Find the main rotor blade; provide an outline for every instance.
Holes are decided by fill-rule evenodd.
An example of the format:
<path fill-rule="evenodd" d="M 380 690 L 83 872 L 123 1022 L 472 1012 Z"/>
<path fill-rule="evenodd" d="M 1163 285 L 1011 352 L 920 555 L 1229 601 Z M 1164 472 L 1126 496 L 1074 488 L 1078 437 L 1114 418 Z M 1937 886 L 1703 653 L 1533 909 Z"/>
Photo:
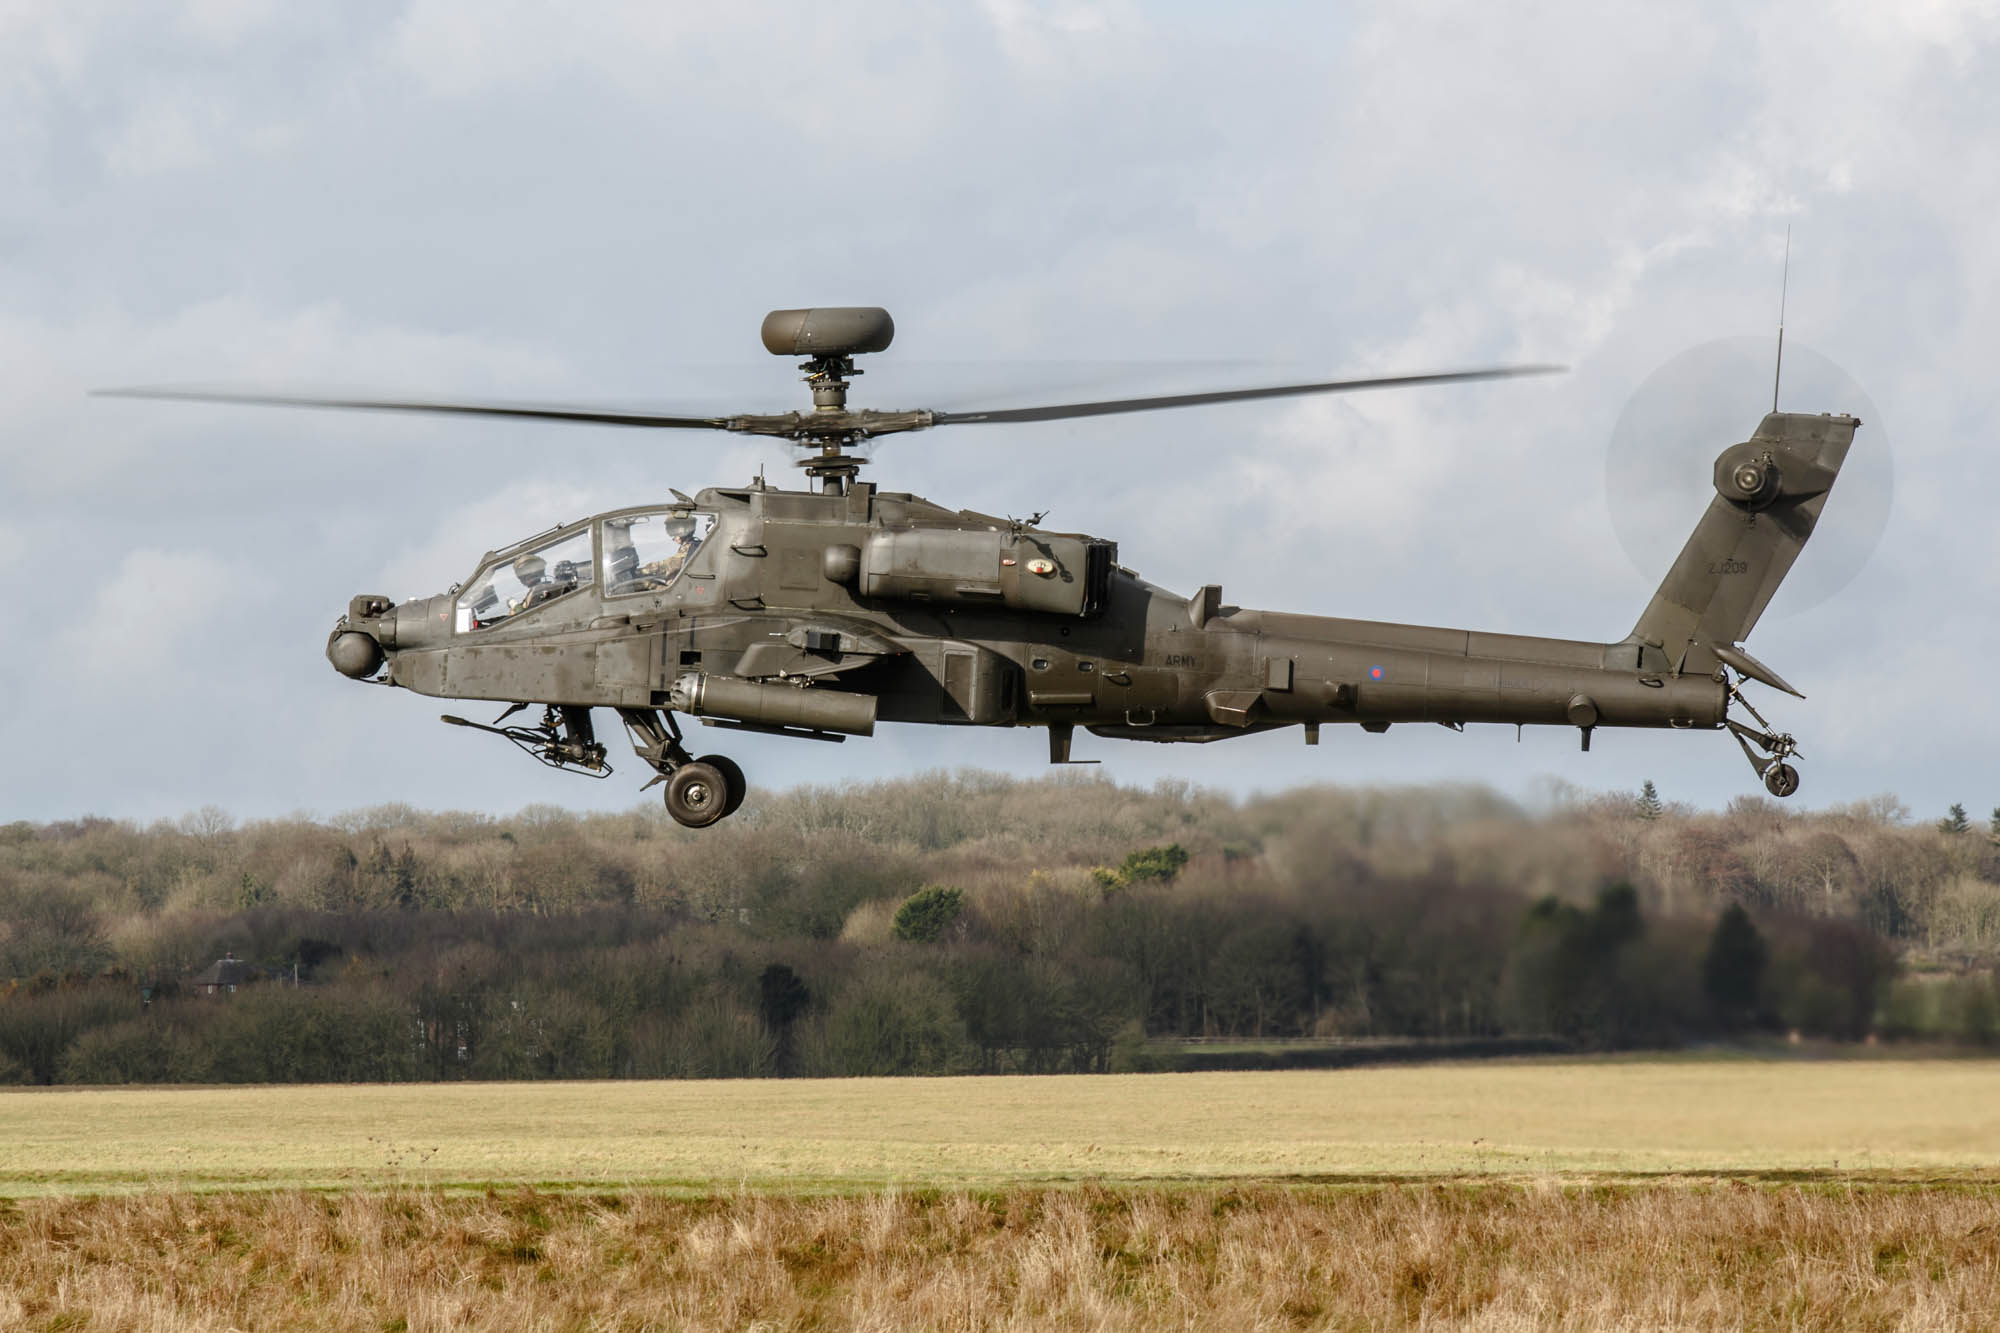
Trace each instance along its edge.
<path fill-rule="evenodd" d="M 731 418 L 674 416 L 655 413 L 538 404 L 454 402 L 255 393 L 168 386 L 95 390 L 93 396 L 122 398 L 471 416 L 533 419 L 658 428 L 730 429 Z"/>
<path fill-rule="evenodd" d="M 1033 422 L 1159 410 L 1240 401 L 1383 388 L 1491 380 L 1564 372 L 1566 366 L 1524 365 L 1141 397 L 989 411 L 885 412 L 846 410 L 698 417 L 644 411 L 528 403 L 445 401 L 260 392 L 190 386 L 145 386 L 94 391 L 94 396 L 141 399 L 542 420 L 652 428 L 708 429 L 787 437 L 799 442 L 822 441 L 843 433 L 866 436 L 924 429 L 934 425 Z"/>
<path fill-rule="evenodd" d="M 1043 421 L 1148 411 L 1238 401 L 1394 387 L 1491 380 L 1566 372 L 1566 366 L 1536 364 L 1433 373 L 1386 376 L 1278 386 L 1132 398 L 1036 407 L 969 412 L 933 412 L 933 424 L 1011 423 Z"/>

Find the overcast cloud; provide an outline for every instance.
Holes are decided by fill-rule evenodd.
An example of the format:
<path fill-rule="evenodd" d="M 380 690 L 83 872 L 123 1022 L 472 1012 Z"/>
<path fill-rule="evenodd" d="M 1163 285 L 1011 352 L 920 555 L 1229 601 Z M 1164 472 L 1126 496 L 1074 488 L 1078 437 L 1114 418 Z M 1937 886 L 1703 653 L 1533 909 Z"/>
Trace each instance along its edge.
<path fill-rule="evenodd" d="M 1994 5 L 1329 5 L 1049 4 L 657 4 L 0 2 L 0 558 L 9 571 L 0 684 L 14 715 L 0 818 L 169 815 L 213 802 L 249 816 L 399 802 L 507 811 L 534 800 L 610 809 L 638 802 L 639 763 L 598 784 L 548 772 L 437 720 L 439 702 L 345 682 L 321 658 L 325 632 L 353 593 L 428 594 L 469 573 L 483 549 L 593 510 L 789 470 L 789 451 L 730 438 L 88 400 L 90 387 L 162 381 L 246 381 L 744 410 L 802 402 L 791 367 L 758 347 L 756 324 L 772 306 L 866 302 L 895 312 L 898 345 L 869 362 L 857 399 L 881 408 L 1033 402 L 1084 384 L 1149 389 L 1519 360 L 1568 362 L 1565 378 L 906 437 L 877 445 L 875 480 L 953 505 L 1027 514 L 1120 540 L 1124 562 L 1175 590 L 1215 581 L 1239 604 L 1580 638 L 1622 638 L 1696 516 L 1709 463 L 1769 406 L 1766 363 L 1786 228 L 1793 233 L 1787 344 L 1804 350 L 1785 407 L 1861 410 L 1808 395 L 1853 392 L 1872 406 L 1826 524 L 1749 645 L 1809 695 L 1765 711 L 1802 741 L 1807 804 L 1896 792 L 1920 812 L 2000 805 L 1994 377 L 2000 256 L 2000 16 Z M 1078 743 L 1123 782 L 1174 776 L 1224 788 L 1473 778 L 1524 795 L 1541 775 L 1716 805 L 1759 787 L 1726 737 L 1607 732 L 1582 756 L 1573 732 L 1399 727 L 1380 737 L 1334 730 L 1313 750 L 1292 731 L 1201 748 Z M 1643 570 L 1625 552 L 1660 516 L 1612 517 L 1605 458 L 1625 404 L 1662 365 L 1714 339 L 1741 339 L 1751 371 L 1722 367 L 1694 390 L 1729 435 L 1684 442 L 1694 499 L 1660 488 L 1668 546 Z M 839 747 L 730 736 L 754 785 L 844 781 L 961 764 L 1039 772 L 1042 733 L 890 728 Z"/>

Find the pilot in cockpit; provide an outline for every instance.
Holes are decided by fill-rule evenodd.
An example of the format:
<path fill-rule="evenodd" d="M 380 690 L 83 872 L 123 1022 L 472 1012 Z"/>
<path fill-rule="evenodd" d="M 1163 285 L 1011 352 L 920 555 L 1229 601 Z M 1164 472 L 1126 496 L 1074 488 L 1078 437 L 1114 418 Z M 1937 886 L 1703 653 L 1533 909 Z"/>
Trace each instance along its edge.
<path fill-rule="evenodd" d="M 692 524 L 684 520 L 667 524 L 665 535 L 670 543 L 659 557 L 640 566 L 637 573 L 642 584 L 649 588 L 663 588 L 675 578 L 694 551 L 696 543 Z"/>
<path fill-rule="evenodd" d="M 695 540 L 691 525 L 676 525 L 676 530 L 671 534 L 676 545 L 661 563 L 665 566 L 665 577 L 670 579 L 679 572 L 692 554 L 695 546 Z"/>
<path fill-rule="evenodd" d="M 695 520 L 652 515 L 606 521 L 603 531 L 606 592 L 617 595 L 662 591 L 669 587 L 701 545 L 701 529 Z"/>
<path fill-rule="evenodd" d="M 522 593 L 516 598 L 509 599 L 509 613 L 517 613 L 526 609 L 549 596 L 546 574 L 546 562 L 540 555 L 531 553 L 513 560 L 512 571 L 522 585 Z"/>

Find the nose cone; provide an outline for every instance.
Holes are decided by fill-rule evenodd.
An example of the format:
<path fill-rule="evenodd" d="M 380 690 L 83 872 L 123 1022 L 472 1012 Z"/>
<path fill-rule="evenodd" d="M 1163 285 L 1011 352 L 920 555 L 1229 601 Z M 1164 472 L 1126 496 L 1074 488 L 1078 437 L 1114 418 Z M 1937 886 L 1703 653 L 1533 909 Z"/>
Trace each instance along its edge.
<path fill-rule="evenodd" d="M 384 652 L 378 641 L 370 634 L 355 629 L 336 629 L 329 639 L 326 649 L 327 658 L 337 671 L 351 679 L 367 679 L 380 669 L 384 661 Z"/>
<path fill-rule="evenodd" d="M 397 652 L 445 647 L 451 636 L 452 597 L 446 594 L 403 603 L 394 610 L 394 635 L 391 641 Z"/>

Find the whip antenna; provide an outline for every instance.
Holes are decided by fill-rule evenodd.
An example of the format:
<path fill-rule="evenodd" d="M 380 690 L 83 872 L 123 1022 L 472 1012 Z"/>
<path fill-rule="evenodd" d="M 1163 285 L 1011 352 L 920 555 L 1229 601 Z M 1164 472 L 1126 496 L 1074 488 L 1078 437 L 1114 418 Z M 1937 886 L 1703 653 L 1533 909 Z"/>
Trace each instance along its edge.
<path fill-rule="evenodd" d="M 1780 317 L 1778 327 L 1777 352 L 1774 380 L 1772 412 L 1778 411 L 1778 400 L 1782 371 L 1782 360 L 1786 298 L 1788 293 L 1789 248 L 1791 228 L 1789 224 L 1787 228 L 1781 289 Z"/>

